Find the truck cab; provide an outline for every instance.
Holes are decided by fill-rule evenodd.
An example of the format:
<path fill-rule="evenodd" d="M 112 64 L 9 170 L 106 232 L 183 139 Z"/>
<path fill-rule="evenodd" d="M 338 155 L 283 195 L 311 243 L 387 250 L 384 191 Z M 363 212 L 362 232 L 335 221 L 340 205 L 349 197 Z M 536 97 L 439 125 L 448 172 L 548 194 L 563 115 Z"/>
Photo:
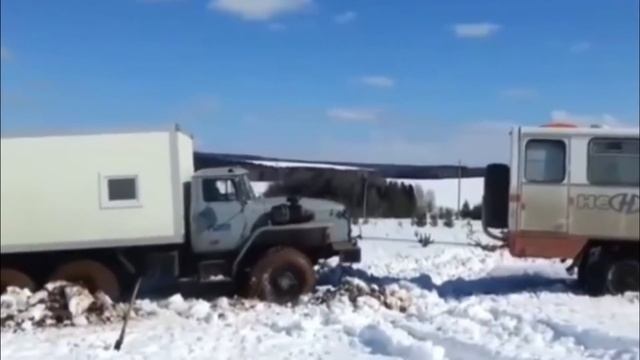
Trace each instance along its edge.
<path fill-rule="evenodd" d="M 258 202 L 245 170 L 233 168 L 202 169 L 193 176 L 192 182 L 189 216 L 191 245 L 196 253 L 203 253 L 234 250 L 246 237 L 251 228 L 246 225 L 254 222 L 265 210 L 263 205 Z"/>
<path fill-rule="evenodd" d="M 589 292 L 594 294 L 638 291 L 640 227 L 639 166 L 639 137 L 637 129 L 614 129 L 599 127 L 579 127 L 569 124 L 552 124 L 540 127 L 517 127 L 511 130 L 511 159 L 509 164 L 490 164 L 486 170 L 483 220 L 486 232 L 492 237 L 506 241 L 512 256 L 526 257 L 572 259 L 578 270 L 578 281 Z"/>
<path fill-rule="evenodd" d="M 246 170 L 237 167 L 201 169 L 192 176 L 188 205 L 188 243 L 192 254 L 198 259 L 198 275 L 202 280 L 212 276 L 230 277 L 241 282 L 249 281 L 249 288 L 255 290 L 257 297 L 265 297 L 267 284 L 254 283 L 263 281 L 255 278 L 253 285 L 250 279 L 257 276 L 254 271 L 267 265 L 258 265 L 264 261 L 274 264 L 269 269 L 290 265 L 291 271 L 275 276 L 274 281 L 280 280 L 301 286 L 298 295 L 305 292 L 313 271 L 311 267 L 321 259 L 338 256 L 341 262 L 351 263 L 360 261 L 360 251 L 356 238 L 352 236 L 350 216 L 344 205 L 327 200 L 291 197 L 260 198 L 255 195 Z M 278 292 L 271 289 L 269 293 Z M 282 280 L 283 275 L 287 280 Z"/>

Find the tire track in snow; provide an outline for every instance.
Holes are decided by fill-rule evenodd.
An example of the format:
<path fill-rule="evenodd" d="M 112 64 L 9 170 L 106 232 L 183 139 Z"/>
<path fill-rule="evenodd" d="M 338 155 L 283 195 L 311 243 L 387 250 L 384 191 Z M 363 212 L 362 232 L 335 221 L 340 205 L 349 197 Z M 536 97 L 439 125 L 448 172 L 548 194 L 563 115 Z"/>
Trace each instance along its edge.
<path fill-rule="evenodd" d="M 452 360 L 466 360 L 470 359 L 479 360 L 516 360 L 516 358 L 510 357 L 506 357 L 491 351 L 479 345 L 462 341 L 453 337 L 442 335 L 432 331 L 424 330 L 410 324 L 397 322 L 393 325 L 403 330 L 410 336 L 419 341 L 428 341 L 433 343 L 446 349 L 446 358 Z"/>
<path fill-rule="evenodd" d="M 593 352 L 597 353 L 604 352 L 614 353 L 612 357 L 618 359 L 636 359 L 640 358 L 640 353 L 638 349 L 638 340 L 630 338 L 618 336 L 612 336 L 595 329 L 581 329 L 572 325 L 556 323 L 546 320 L 542 320 L 538 322 L 549 328 L 553 333 L 554 340 L 560 340 L 564 338 L 569 338 L 577 345 L 583 347 L 588 352 Z"/>
<path fill-rule="evenodd" d="M 555 345 L 560 345 L 565 349 L 573 347 L 576 352 L 582 352 L 585 358 L 601 359 L 605 358 L 612 359 L 623 359 L 636 360 L 640 359 L 638 347 L 638 340 L 619 336 L 612 336 L 595 329 L 581 329 L 572 325 L 555 322 L 550 319 L 544 319 L 536 318 L 528 319 L 522 314 L 495 308 L 488 309 L 495 319 L 509 317 L 518 322 L 518 327 L 532 330 L 538 335 L 543 337 L 547 346 L 552 347 Z M 548 334 L 548 338 L 544 338 L 544 333 Z"/>

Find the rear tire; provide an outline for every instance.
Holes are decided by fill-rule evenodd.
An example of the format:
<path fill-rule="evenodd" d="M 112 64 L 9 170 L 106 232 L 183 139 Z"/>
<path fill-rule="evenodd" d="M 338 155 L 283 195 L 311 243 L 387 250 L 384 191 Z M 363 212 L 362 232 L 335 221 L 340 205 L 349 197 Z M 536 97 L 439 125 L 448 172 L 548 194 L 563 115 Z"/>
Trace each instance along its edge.
<path fill-rule="evenodd" d="M 578 283 L 590 296 L 617 295 L 629 291 L 638 291 L 640 287 L 640 263 L 639 259 L 619 252 L 608 252 L 603 247 L 597 251 L 589 252 L 586 257 L 580 265 L 578 275 Z"/>
<path fill-rule="evenodd" d="M 293 248 L 284 247 L 273 249 L 260 258 L 250 271 L 247 287 L 247 296 L 257 298 L 266 301 L 278 303 L 288 303 L 296 300 L 302 295 L 312 291 L 316 282 L 316 276 L 310 259 L 303 253 Z"/>
<path fill-rule="evenodd" d="M 51 281 L 62 280 L 78 284 L 84 286 L 93 293 L 100 290 L 110 297 L 112 300 L 116 301 L 120 299 L 121 291 L 120 283 L 113 271 L 101 263 L 93 260 L 84 259 L 84 260 L 71 261 L 59 267 L 50 278 Z"/>
<path fill-rule="evenodd" d="M 34 292 L 36 285 L 32 278 L 24 272 L 11 268 L 2 268 L 0 271 L 0 293 L 4 293 L 8 287 L 15 287 L 29 290 Z"/>

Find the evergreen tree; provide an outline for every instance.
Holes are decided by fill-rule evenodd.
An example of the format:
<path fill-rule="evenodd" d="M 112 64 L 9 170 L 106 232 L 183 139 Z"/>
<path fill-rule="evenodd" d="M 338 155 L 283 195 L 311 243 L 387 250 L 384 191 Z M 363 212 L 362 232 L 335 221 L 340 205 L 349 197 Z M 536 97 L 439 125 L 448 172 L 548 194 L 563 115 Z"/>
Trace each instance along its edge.
<path fill-rule="evenodd" d="M 471 210 L 469 202 L 465 200 L 462 207 L 460 211 L 460 217 L 463 219 L 467 219 L 469 218 L 471 214 Z"/>

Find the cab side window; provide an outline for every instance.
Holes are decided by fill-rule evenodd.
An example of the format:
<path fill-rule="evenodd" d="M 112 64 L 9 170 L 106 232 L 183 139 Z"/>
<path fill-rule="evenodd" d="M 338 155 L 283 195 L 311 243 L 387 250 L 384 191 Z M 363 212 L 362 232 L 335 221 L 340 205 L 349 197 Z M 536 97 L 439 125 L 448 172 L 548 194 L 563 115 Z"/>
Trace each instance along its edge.
<path fill-rule="evenodd" d="M 235 182 L 230 179 L 203 179 L 202 186 L 203 200 L 208 203 L 209 202 L 224 202 L 233 201 L 237 200 Z"/>
<path fill-rule="evenodd" d="M 628 186 L 638 186 L 640 183 L 640 162 L 639 139 L 613 139 L 595 138 L 590 141 L 589 147 L 588 164 L 588 177 L 589 183 L 593 185 Z"/>
<path fill-rule="evenodd" d="M 564 141 L 558 140 L 553 140 L 533 139 L 526 142 L 525 157 L 525 178 L 527 182 L 538 183 L 560 183 L 564 182 L 566 174 L 566 145 Z"/>

